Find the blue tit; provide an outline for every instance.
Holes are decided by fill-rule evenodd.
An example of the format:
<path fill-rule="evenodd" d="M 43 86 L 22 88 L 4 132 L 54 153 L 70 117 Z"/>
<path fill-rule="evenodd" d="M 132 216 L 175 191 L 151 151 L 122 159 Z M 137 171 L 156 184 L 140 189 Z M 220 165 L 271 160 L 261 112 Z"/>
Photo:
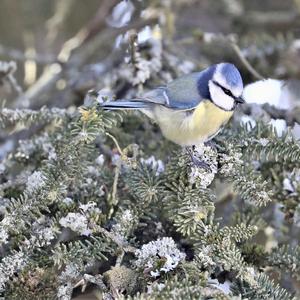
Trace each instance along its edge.
<path fill-rule="evenodd" d="M 214 137 L 230 119 L 235 109 L 239 103 L 245 103 L 242 97 L 243 87 L 243 82 L 240 74 L 238 70 L 233 64 L 227 63 L 222 63 L 213 65 L 202 71 L 185 75 L 167 84 L 166 86 L 157 88 L 145 94 L 143 97 L 129 100 L 120 100 L 101 103 L 103 109 L 113 110 L 120 109 L 134 109 L 139 110 L 157 122 L 164 136 L 168 139 L 182 146 L 193 146 L 207 141 Z"/>

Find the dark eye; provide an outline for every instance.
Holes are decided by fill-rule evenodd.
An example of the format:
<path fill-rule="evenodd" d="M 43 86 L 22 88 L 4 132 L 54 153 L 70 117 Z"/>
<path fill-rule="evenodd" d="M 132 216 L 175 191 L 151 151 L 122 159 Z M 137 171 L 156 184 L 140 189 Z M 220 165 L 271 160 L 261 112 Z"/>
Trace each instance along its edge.
<path fill-rule="evenodd" d="M 221 87 L 224 93 L 229 96 L 232 97 L 233 96 L 230 90 L 227 89 L 223 87 Z"/>
<path fill-rule="evenodd" d="M 233 98 L 234 98 L 234 97 L 230 90 L 227 89 L 222 86 L 222 85 L 215 81 L 213 81 L 213 83 L 222 89 L 225 94 Z"/>

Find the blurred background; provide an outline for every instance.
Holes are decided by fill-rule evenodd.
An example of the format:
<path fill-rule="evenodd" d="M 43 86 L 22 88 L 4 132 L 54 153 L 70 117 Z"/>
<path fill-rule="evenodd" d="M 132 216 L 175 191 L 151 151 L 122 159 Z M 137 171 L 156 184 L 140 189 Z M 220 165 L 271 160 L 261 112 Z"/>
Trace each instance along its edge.
<path fill-rule="evenodd" d="M 260 77 L 285 78 L 292 78 L 296 79 L 300 76 L 299 65 L 300 40 L 298 40 L 300 32 L 300 0 L 269 0 L 263 1 L 221 0 L 217 1 L 201 0 L 126 1 L 110 0 L 89 0 L 85 1 L 75 0 L 54 1 L 50 0 L 2 0 L 0 6 L 0 60 L 6 61 L 15 60 L 18 71 L 14 73 L 16 85 L 10 83 L 4 78 L 5 70 L 0 73 L 0 101 L 6 100 L 6 107 L 27 107 L 38 108 L 44 105 L 65 107 L 72 104 L 81 105 L 85 94 L 89 89 L 100 89 L 108 85 L 101 80 L 102 74 L 118 65 L 128 51 L 128 41 L 122 44 L 122 38 L 128 30 L 139 32 L 147 26 L 159 25 L 159 30 L 162 34 L 164 46 L 181 61 L 189 61 L 191 65 L 182 66 L 182 72 L 199 69 L 216 62 L 228 60 L 237 64 L 242 71 L 245 82 L 251 82 Z M 241 55 L 250 62 L 259 75 L 247 68 L 239 56 Z M 149 38 L 151 34 L 144 32 L 143 40 Z M 231 41 L 238 45 L 240 54 L 234 46 Z M 123 94 L 118 89 L 116 95 Z M 166 81 L 171 78 L 162 78 Z"/>

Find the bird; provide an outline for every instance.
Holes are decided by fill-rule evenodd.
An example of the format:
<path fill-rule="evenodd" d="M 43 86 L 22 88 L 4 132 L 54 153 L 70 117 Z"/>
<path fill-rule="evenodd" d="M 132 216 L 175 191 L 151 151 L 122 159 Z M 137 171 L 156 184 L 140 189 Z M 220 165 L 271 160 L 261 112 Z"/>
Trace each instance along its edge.
<path fill-rule="evenodd" d="M 182 76 L 163 86 L 151 90 L 140 97 L 132 99 L 126 99 L 104 102 L 99 105 L 105 110 L 138 110 L 154 120 L 159 126 L 163 134 L 166 138 L 179 145 L 188 147 L 202 144 L 209 141 L 216 136 L 232 116 L 234 111 L 238 105 L 245 102 L 242 96 L 243 90 L 243 81 L 240 73 L 236 66 L 230 63 L 224 62 L 210 66 L 199 72 L 195 72 Z"/>

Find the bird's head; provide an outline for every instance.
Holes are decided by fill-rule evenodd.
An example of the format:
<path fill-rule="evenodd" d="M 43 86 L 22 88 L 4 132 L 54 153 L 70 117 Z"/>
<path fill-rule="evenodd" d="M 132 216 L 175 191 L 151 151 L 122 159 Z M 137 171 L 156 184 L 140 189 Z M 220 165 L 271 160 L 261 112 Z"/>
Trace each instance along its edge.
<path fill-rule="evenodd" d="M 227 63 L 220 63 L 215 66 L 214 71 L 211 78 L 208 82 L 210 98 L 213 103 L 217 106 L 224 110 L 229 111 L 234 110 L 239 103 L 245 103 L 244 99 L 242 98 L 243 86 L 243 82 L 240 74 L 237 68 L 233 64 Z"/>

